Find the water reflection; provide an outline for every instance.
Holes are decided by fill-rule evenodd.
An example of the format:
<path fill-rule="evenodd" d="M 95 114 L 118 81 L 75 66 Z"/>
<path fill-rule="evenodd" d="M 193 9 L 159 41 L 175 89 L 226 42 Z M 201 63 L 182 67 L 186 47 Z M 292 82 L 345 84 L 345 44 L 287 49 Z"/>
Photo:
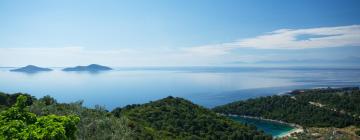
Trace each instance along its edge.
<path fill-rule="evenodd" d="M 47 73 L 52 71 L 11 71 L 9 72 L 24 74 L 29 75 L 33 75 L 43 73 Z"/>
<path fill-rule="evenodd" d="M 49 95 L 53 96 L 61 102 L 68 102 L 80 100 L 85 100 L 84 104 L 88 106 L 101 105 L 105 105 L 108 109 L 129 104 L 142 103 L 166 97 L 170 95 L 175 96 L 184 97 L 204 106 L 211 107 L 237 100 L 267 95 L 271 95 L 298 88 L 308 88 L 322 86 L 340 86 L 359 85 L 360 81 L 360 70 L 307 69 L 243 68 L 218 68 L 196 67 L 192 69 L 189 66 L 184 68 L 120 68 L 110 71 L 96 72 L 64 72 L 59 68 L 54 68 L 54 71 L 29 74 L 9 72 L 9 68 L 0 68 L 0 91 L 12 93 L 15 92 L 25 92 L 30 93 L 38 97 Z"/>

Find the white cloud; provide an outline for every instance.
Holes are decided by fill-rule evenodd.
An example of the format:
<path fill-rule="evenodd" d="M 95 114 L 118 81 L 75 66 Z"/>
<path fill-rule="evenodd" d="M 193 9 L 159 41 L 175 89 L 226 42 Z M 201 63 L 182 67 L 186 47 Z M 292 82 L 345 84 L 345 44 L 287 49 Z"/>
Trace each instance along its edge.
<path fill-rule="evenodd" d="M 352 25 L 348 26 L 328 27 L 315 28 L 301 29 L 281 29 L 270 32 L 263 35 L 258 36 L 251 38 L 240 39 L 236 41 L 232 42 L 200 46 L 181 49 L 185 52 L 192 54 L 196 56 L 205 56 L 214 57 L 223 56 L 230 53 L 234 50 L 241 48 L 271 49 L 299 49 L 316 48 L 337 47 L 356 46 L 360 46 L 360 25 Z M 305 39 L 298 39 L 303 35 L 309 36 Z"/>
<path fill-rule="evenodd" d="M 270 54 L 258 53 L 262 51 L 251 50 L 251 54 L 242 51 L 241 48 L 272 49 L 295 49 L 318 48 L 331 47 L 354 46 L 360 46 L 360 25 L 353 25 L 351 26 L 327 27 L 303 29 L 281 29 L 252 38 L 241 39 L 233 42 L 226 43 L 205 45 L 186 48 L 137 48 L 105 49 L 97 50 L 87 49 L 84 47 L 64 47 L 56 48 L 50 47 L 46 48 L 42 47 L 36 48 L 0 48 L 0 66 L 21 66 L 31 64 L 43 66 L 61 66 L 84 65 L 91 63 L 97 63 L 112 66 L 170 66 L 193 65 L 219 65 L 237 61 L 252 62 L 273 59 L 280 59 L 279 53 Z M 310 38 L 303 39 L 299 40 L 298 37 L 302 35 L 308 35 Z M 285 59 L 290 56 L 286 55 L 280 58 Z"/>
<path fill-rule="evenodd" d="M 297 49 L 316 48 L 337 47 L 356 46 L 360 46 L 360 25 L 352 25 L 348 26 L 328 27 L 313 28 L 303 29 L 281 29 L 277 30 L 261 35 L 251 38 L 240 39 L 236 41 L 226 43 L 210 45 L 189 48 L 188 51 L 201 54 L 216 55 L 223 55 L 231 52 L 232 50 L 240 48 L 246 48 L 269 49 Z M 300 39 L 298 38 L 304 35 L 309 37 L 305 39 Z"/>
<path fill-rule="evenodd" d="M 271 32 L 264 35 L 261 35 L 253 38 L 241 39 L 237 41 L 232 43 L 234 46 L 241 47 L 250 47 L 262 49 L 295 49 L 318 48 L 332 47 L 355 46 L 360 46 L 360 25 L 353 25 L 349 26 L 327 27 L 316 28 L 300 29 L 282 29 Z M 302 35 L 309 35 L 309 38 L 304 40 L 299 40 L 298 37 Z M 312 36 L 318 36 L 316 37 L 311 37 Z"/>

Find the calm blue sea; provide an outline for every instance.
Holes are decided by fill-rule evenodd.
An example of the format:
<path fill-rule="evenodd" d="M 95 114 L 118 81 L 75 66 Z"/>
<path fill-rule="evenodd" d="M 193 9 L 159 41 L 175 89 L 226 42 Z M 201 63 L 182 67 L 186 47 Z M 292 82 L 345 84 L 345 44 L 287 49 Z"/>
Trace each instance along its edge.
<path fill-rule="evenodd" d="M 328 86 L 338 87 L 347 86 L 359 86 L 360 82 L 360 69 L 342 69 L 320 68 L 262 68 L 240 67 L 148 67 L 144 68 L 115 68 L 115 70 L 99 73 L 77 72 L 64 72 L 58 67 L 54 71 L 31 74 L 12 72 L 8 71 L 12 68 L 0 68 L 0 91 L 9 93 L 22 92 L 28 93 L 40 98 L 45 95 L 50 95 L 56 98 L 60 102 L 72 102 L 80 100 L 84 100 L 84 105 L 91 107 L 98 105 L 104 106 L 110 110 L 116 107 L 120 107 L 128 104 L 143 103 L 163 98 L 170 95 L 185 98 L 206 107 L 212 107 L 238 100 L 241 100 L 255 97 L 278 94 L 291 90 L 301 88 L 327 87 Z"/>

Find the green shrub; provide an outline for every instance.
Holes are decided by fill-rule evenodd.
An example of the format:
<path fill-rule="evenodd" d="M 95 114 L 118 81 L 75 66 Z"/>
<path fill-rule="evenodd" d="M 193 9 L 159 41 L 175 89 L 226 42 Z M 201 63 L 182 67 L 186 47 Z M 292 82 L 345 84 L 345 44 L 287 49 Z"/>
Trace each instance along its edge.
<path fill-rule="evenodd" d="M 0 117 L 0 139 L 60 139 L 75 139 L 76 126 L 80 119 L 79 117 L 71 115 L 67 116 L 62 116 L 52 115 L 37 117 L 34 113 L 29 112 L 28 106 L 28 98 L 23 95 L 19 95 L 15 104 L 15 105 L 5 111 L 1 112 Z"/>
<path fill-rule="evenodd" d="M 52 97 L 48 95 L 44 96 L 44 97 L 39 99 L 39 101 L 44 102 L 45 105 L 51 105 L 57 103 L 56 99 L 55 99 Z"/>
<path fill-rule="evenodd" d="M 356 130 L 358 131 L 355 131 L 355 134 L 359 136 L 360 136 L 360 130 Z"/>

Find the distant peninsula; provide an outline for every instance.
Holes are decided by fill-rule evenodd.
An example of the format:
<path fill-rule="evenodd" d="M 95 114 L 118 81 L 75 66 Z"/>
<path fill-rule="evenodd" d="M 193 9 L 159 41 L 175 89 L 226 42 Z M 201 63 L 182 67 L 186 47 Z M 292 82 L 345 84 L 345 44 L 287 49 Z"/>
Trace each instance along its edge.
<path fill-rule="evenodd" d="M 48 71 L 52 71 L 52 69 L 39 67 L 37 66 L 31 65 L 29 65 L 27 66 L 15 69 L 9 70 L 12 72 L 19 72 L 30 73 L 34 73 Z"/>
<path fill-rule="evenodd" d="M 64 68 L 63 71 L 83 71 L 94 72 L 105 71 L 112 70 L 112 68 L 96 64 L 91 64 L 87 66 L 78 66 L 74 67 Z"/>

